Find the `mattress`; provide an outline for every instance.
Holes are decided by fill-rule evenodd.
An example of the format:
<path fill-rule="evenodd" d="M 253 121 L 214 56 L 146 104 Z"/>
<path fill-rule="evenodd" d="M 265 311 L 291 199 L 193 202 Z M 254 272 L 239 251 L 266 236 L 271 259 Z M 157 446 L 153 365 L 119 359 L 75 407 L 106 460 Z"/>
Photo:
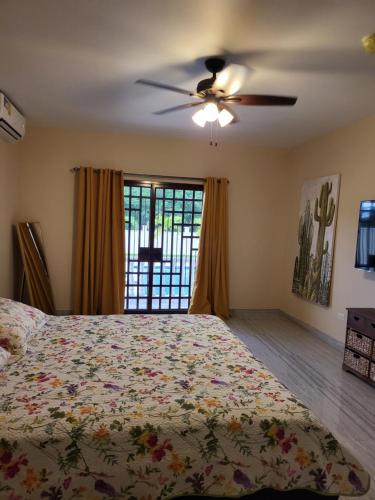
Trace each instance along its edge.
<path fill-rule="evenodd" d="M 203 315 L 122 315 L 118 316 L 79 316 L 51 317 L 31 339 L 26 355 L 12 363 L 1 375 L 0 442 L 0 497 L 9 500 L 29 498 L 65 499 L 82 498 L 170 499 L 183 495 L 238 497 L 267 488 L 279 490 L 307 489 L 325 495 L 361 496 L 369 489 L 369 476 L 352 454 L 336 440 L 329 430 L 262 365 L 220 319 Z"/>

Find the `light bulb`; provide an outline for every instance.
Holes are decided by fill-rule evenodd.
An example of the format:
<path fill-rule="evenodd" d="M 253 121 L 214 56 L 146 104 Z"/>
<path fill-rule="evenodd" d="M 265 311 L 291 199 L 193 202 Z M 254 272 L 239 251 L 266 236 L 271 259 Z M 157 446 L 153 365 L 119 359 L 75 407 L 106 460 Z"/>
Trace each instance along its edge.
<path fill-rule="evenodd" d="M 204 109 L 204 113 L 206 121 L 210 122 L 214 122 L 218 117 L 219 112 L 216 103 L 212 102 L 210 102 L 205 105 Z"/>
<path fill-rule="evenodd" d="M 245 81 L 247 73 L 247 69 L 245 66 L 236 64 L 231 64 L 221 71 L 215 81 L 213 87 L 217 91 L 221 91 L 225 95 L 232 95 L 236 93 L 241 87 Z"/>
<path fill-rule="evenodd" d="M 222 109 L 219 114 L 218 116 L 218 120 L 219 122 L 221 127 L 223 127 L 227 125 L 233 121 L 234 117 L 232 113 L 231 113 L 226 109 Z"/>
<path fill-rule="evenodd" d="M 193 114 L 192 119 L 198 126 L 203 127 L 205 126 L 206 122 L 205 111 L 202 109 L 200 109 L 200 110 Z"/>

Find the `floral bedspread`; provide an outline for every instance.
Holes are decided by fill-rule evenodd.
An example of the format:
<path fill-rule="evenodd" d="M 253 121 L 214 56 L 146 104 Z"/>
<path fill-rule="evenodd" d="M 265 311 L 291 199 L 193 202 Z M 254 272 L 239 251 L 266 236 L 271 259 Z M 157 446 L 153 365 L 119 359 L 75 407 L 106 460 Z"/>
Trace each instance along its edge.
<path fill-rule="evenodd" d="M 306 488 L 327 495 L 361 496 L 369 487 L 369 477 L 358 462 L 322 425 L 319 420 L 265 369 L 219 319 L 211 316 L 163 315 L 125 315 L 101 317 L 51 317 L 32 338 L 26 355 L 8 367 L 1 375 L 0 444 L 0 498 L 12 500 L 40 498 L 54 500 L 84 498 L 95 499 L 116 498 L 152 500 L 174 498 L 180 495 L 197 495 L 239 497 L 263 488 L 287 489 Z"/>

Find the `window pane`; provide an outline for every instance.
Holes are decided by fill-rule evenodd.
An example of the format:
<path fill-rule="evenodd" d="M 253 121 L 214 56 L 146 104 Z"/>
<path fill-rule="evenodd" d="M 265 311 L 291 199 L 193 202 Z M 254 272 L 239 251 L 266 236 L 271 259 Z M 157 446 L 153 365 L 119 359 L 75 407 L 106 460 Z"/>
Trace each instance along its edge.
<path fill-rule="evenodd" d="M 193 213 L 186 212 L 188 213 L 184 213 L 184 223 L 187 224 L 191 224 L 193 219 L 192 214 Z"/>
<path fill-rule="evenodd" d="M 138 273 L 138 267 L 139 263 L 138 262 L 130 261 L 129 264 L 129 272 Z"/>
<path fill-rule="evenodd" d="M 200 201 L 195 201 L 194 204 L 194 211 L 197 212 L 201 212 L 202 210 L 202 202 Z"/>
<path fill-rule="evenodd" d="M 139 309 L 145 309 L 143 310 L 147 309 L 147 299 L 140 299 L 139 302 Z"/>
<path fill-rule="evenodd" d="M 163 274 L 168 273 L 170 273 L 170 266 L 171 268 L 170 262 L 164 262 L 163 265 Z"/>
<path fill-rule="evenodd" d="M 139 277 L 139 283 L 142 285 L 147 285 L 148 283 L 148 274 L 141 274 Z"/>
<path fill-rule="evenodd" d="M 132 198 L 131 203 L 131 208 L 134 209 L 139 209 L 140 207 L 140 199 L 138 198 Z"/>
<path fill-rule="evenodd" d="M 161 269 L 161 263 L 159 262 L 154 262 L 154 273 L 160 274 L 159 273 L 161 272 L 160 267 Z"/>
<path fill-rule="evenodd" d="M 189 305 L 189 303 L 188 299 L 182 299 L 181 302 L 181 309 L 188 309 Z"/>
<path fill-rule="evenodd" d="M 169 309 L 169 300 L 165 299 L 162 299 L 161 302 L 161 309 Z"/>
<path fill-rule="evenodd" d="M 145 273 L 149 272 L 148 271 L 148 262 L 140 262 L 139 264 L 140 268 L 140 272 Z"/>
<path fill-rule="evenodd" d="M 193 208 L 193 202 L 191 201 L 185 201 L 184 211 L 188 212 L 192 212 Z"/>
<path fill-rule="evenodd" d="M 177 211 L 182 211 L 183 207 L 183 202 L 179 200 L 176 200 L 174 206 L 174 210 Z"/>
<path fill-rule="evenodd" d="M 162 284 L 165 285 L 169 285 L 170 283 L 170 275 L 163 275 L 162 280 Z"/>
<path fill-rule="evenodd" d="M 173 201 L 171 200 L 165 200 L 165 202 L 164 206 L 165 210 L 169 210 L 172 211 L 173 209 Z"/>

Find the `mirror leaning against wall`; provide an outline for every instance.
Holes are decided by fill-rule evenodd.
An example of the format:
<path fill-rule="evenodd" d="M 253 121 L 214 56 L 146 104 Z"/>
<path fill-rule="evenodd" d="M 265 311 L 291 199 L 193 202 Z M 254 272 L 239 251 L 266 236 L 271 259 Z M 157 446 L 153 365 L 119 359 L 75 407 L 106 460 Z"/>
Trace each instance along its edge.
<path fill-rule="evenodd" d="M 30 305 L 39 309 L 48 314 L 54 315 L 56 312 L 44 249 L 43 244 L 41 226 L 39 222 L 21 222 L 16 224 L 16 300 Z"/>

